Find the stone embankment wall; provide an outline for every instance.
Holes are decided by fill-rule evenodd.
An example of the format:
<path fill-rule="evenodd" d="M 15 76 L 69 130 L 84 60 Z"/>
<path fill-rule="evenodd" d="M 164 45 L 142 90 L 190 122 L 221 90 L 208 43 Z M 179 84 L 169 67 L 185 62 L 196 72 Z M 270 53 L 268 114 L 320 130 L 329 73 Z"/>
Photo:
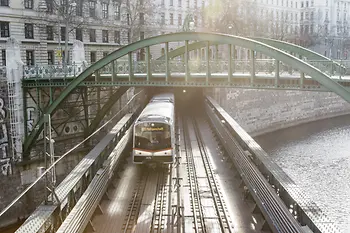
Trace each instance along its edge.
<path fill-rule="evenodd" d="M 244 89 L 216 88 L 213 93 L 215 98 L 226 111 L 252 136 L 257 136 L 266 133 L 304 123 L 327 118 L 348 114 L 350 114 L 350 104 L 334 93 L 330 92 L 295 91 L 273 90 L 258 90 Z"/>

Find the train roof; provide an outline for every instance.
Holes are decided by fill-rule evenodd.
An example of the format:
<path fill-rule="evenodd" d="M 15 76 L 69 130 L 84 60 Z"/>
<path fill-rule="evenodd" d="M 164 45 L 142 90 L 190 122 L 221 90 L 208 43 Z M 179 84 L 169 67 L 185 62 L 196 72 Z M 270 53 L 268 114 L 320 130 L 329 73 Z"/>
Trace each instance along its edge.
<path fill-rule="evenodd" d="M 174 103 L 174 94 L 172 93 L 160 93 L 162 94 L 158 94 L 152 97 L 150 102 L 160 102 L 158 101 L 170 102 Z"/>
<path fill-rule="evenodd" d="M 138 122 L 154 120 L 155 121 L 163 121 L 168 123 L 173 122 L 174 114 L 174 105 L 173 103 L 165 102 L 150 102 L 144 109 L 140 115 L 137 121 Z"/>

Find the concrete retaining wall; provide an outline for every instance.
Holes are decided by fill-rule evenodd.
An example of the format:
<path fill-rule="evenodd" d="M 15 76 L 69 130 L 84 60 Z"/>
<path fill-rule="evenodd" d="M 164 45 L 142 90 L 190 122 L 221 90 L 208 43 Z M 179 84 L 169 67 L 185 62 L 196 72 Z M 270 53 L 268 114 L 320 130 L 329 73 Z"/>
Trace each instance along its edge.
<path fill-rule="evenodd" d="M 334 93 L 328 92 L 294 91 L 270 90 L 233 89 L 228 88 L 216 88 L 214 91 L 214 97 L 227 112 L 252 136 L 257 136 L 265 133 L 311 121 L 343 115 L 350 114 L 350 104 Z"/>

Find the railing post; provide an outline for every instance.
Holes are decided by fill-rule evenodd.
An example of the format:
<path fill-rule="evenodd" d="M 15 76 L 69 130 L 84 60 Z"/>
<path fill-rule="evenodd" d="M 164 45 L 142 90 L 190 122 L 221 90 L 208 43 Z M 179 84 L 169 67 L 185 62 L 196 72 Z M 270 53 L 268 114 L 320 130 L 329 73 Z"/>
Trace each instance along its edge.
<path fill-rule="evenodd" d="M 228 68 L 228 82 L 231 83 L 232 73 L 232 46 L 230 43 L 228 46 L 228 61 L 229 59 L 228 63 L 229 61 Z"/>
<path fill-rule="evenodd" d="M 166 83 L 168 83 L 170 75 L 169 59 L 168 53 L 169 47 L 169 45 L 167 41 L 165 44 L 165 57 L 166 65 L 165 70 L 166 68 L 165 72 L 166 70 Z"/>
<path fill-rule="evenodd" d="M 206 41 L 206 69 L 207 67 L 206 72 L 206 84 L 210 83 L 209 82 L 210 74 L 210 64 L 209 60 L 210 62 L 209 51 L 209 41 Z"/>
<path fill-rule="evenodd" d="M 231 59 L 234 61 L 232 65 L 233 65 L 232 68 L 232 72 L 235 73 L 235 69 L 236 59 L 235 61 L 236 57 L 237 53 L 236 55 L 236 48 L 234 44 L 232 47 L 232 53 L 233 55 Z"/>
<path fill-rule="evenodd" d="M 304 86 L 305 74 L 302 72 L 300 74 L 300 86 L 303 90 Z"/>
<path fill-rule="evenodd" d="M 132 57 L 132 52 L 129 52 L 128 55 L 129 71 L 129 81 L 131 81 L 133 77 L 133 72 Z"/>
<path fill-rule="evenodd" d="M 278 87 L 279 85 L 279 77 L 280 79 L 279 74 L 279 65 L 280 61 L 279 60 L 275 60 L 275 64 L 276 62 L 275 67 L 275 86 Z"/>
<path fill-rule="evenodd" d="M 147 75 L 147 82 L 149 82 L 151 78 L 152 73 L 151 70 L 151 57 L 150 50 L 149 46 L 147 47 L 146 48 L 146 59 Z"/>
<path fill-rule="evenodd" d="M 188 44 L 188 40 L 186 40 L 185 43 L 185 80 L 187 84 L 189 77 L 189 57 Z"/>
<path fill-rule="evenodd" d="M 116 64 L 116 60 L 115 60 L 113 61 L 112 62 L 112 81 L 114 84 L 116 77 L 116 66 L 115 68 Z"/>
<path fill-rule="evenodd" d="M 254 83 L 255 77 L 255 61 L 254 50 L 250 50 L 251 56 L 251 85 L 255 84 Z"/>

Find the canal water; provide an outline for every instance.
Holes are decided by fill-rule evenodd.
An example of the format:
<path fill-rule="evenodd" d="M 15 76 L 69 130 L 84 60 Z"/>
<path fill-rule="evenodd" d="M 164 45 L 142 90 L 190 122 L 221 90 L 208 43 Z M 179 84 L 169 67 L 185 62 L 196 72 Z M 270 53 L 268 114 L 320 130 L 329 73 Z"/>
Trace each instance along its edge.
<path fill-rule="evenodd" d="M 287 174 L 315 201 L 336 224 L 340 229 L 342 233 L 350 233 L 350 128 L 350 115 L 348 115 L 300 125 L 282 130 L 277 131 L 255 138 L 260 145 Z"/>

